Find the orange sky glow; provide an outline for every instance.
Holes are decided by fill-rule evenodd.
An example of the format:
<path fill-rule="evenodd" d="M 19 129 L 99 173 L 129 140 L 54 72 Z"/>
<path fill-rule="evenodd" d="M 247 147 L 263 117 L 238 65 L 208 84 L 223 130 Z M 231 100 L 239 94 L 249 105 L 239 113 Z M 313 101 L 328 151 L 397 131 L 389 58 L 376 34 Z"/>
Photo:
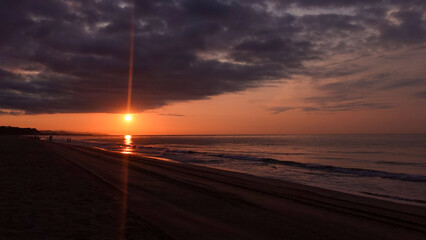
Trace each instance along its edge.
<path fill-rule="evenodd" d="M 426 114 L 423 110 L 423 106 L 414 101 L 402 104 L 402 106 L 389 109 L 317 113 L 319 112 L 288 111 L 278 114 L 272 114 L 264 109 L 280 101 L 292 105 L 298 104 L 296 95 L 300 95 L 307 91 L 304 85 L 296 84 L 254 89 L 240 93 L 226 94 L 205 100 L 177 103 L 172 104 L 162 108 L 132 115 L 132 121 L 125 121 L 126 114 L 86 113 L 72 114 L 9 115 L 0 115 L 0 125 L 10 125 L 22 127 L 34 127 L 40 130 L 62 130 L 120 135 L 122 134 L 143 135 L 228 134 L 357 134 L 380 133 L 426 133 Z"/>

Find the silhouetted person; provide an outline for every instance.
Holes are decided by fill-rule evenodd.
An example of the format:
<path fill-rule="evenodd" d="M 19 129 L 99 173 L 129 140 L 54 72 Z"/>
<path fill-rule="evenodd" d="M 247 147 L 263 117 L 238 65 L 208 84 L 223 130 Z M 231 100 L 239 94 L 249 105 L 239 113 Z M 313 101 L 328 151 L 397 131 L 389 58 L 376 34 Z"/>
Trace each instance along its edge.
<path fill-rule="evenodd" d="M 52 139 L 52 135 L 49 136 L 49 140 L 51 143 Z"/>

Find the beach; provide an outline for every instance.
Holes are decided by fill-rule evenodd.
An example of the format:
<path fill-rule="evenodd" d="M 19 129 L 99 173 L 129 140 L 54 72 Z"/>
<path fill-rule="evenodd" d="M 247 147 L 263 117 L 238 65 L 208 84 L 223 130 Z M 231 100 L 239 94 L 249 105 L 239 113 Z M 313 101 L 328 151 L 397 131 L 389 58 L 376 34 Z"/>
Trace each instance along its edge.
<path fill-rule="evenodd" d="M 426 208 L 360 196 L 268 178 L 152 158 L 112 152 L 93 148 L 60 143 L 40 141 L 23 137 L 0 137 L 0 183 L 2 191 L 0 205 L 0 239 L 426 239 Z"/>
<path fill-rule="evenodd" d="M 366 135 L 224 135 L 172 136 L 168 135 L 156 136 L 139 135 L 127 136 L 127 140 L 123 135 L 95 136 L 75 136 L 71 139 L 73 145 L 99 148 L 116 152 L 124 152 L 142 156 L 152 156 L 169 159 L 179 162 L 236 172 L 246 173 L 252 175 L 276 179 L 348 193 L 426 207 L 426 150 L 425 145 L 426 135 L 416 134 L 390 135 L 379 135 L 370 134 Z M 55 136 L 55 142 L 66 143 L 67 136 Z"/>

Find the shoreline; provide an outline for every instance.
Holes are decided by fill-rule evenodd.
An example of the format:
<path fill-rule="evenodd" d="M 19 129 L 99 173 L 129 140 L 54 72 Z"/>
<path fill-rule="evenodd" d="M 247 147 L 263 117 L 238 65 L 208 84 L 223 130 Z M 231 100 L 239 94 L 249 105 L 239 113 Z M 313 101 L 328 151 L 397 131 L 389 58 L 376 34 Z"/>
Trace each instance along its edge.
<path fill-rule="evenodd" d="M 75 145 L 21 139 L 20 141 L 28 141 L 38 146 L 42 154 L 51 154 L 56 161 L 67 163 L 74 166 L 73 174 L 118 201 L 125 203 L 130 212 L 141 218 L 175 239 L 258 239 L 333 239 L 423 239 L 426 235 L 426 208 L 355 195 L 274 179 L 259 177 L 247 174 L 216 169 L 195 165 L 169 162 Z M 94 203 L 79 202 L 90 205 Z"/>
<path fill-rule="evenodd" d="M 334 191 L 340 193 L 375 199 L 406 205 L 411 205 L 426 208 L 426 201 L 422 200 L 406 198 L 395 196 L 391 196 L 383 195 L 367 192 L 362 192 L 348 191 L 337 189 L 328 188 L 317 185 L 304 184 L 278 178 L 262 176 L 260 176 L 235 170 L 233 169 L 217 168 L 206 166 L 202 164 L 198 164 L 186 163 L 175 160 L 168 158 L 152 156 L 145 154 L 137 152 L 133 152 L 128 154 L 138 157 L 147 158 L 157 160 L 182 164 L 186 164 L 199 166 L 204 167 L 211 169 L 216 169 L 229 172 L 236 173 L 244 174 L 255 177 L 278 180 L 291 183 L 292 184 L 297 184 L 310 187 L 317 188 L 321 190 L 325 190 Z M 73 144 L 68 143 L 67 145 L 79 147 L 84 147 L 96 149 L 103 151 L 108 152 L 115 154 L 125 154 L 118 151 L 109 150 L 101 147 L 95 147 Z M 62 142 L 58 144 L 63 144 Z"/>
<path fill-rule="evenodd" d="M 376 194 L 370 193 L 356 192 L 352 192 L 327 188 L 324 187 L 294 182 L 277 178 L 260 176 L 255 175 L 248 173 L 236 171 L 229 169 L 215 168 L 196 164 L 179 162 L 179 161 L 167 158 L 152 156 L 141 153 L 122 153 L 118 151 L 109 150 L 104 148 L 98 147 L 93 147 L 74 144 L 70 144 L 58 143 L 54 143 L 64 145 L 80 148 L 95 149 L 104 152 L 116 155 L 127 155 L 136 158 L 149 159 L 156 160 L 173 163 L 199 167 L 214 171 L 215 170 L 226 172 L 233 174 L 261 179 L 281 182 L 284 184 L 293 184 L 301 188 L 311 188 L 315 191 L 319 191 L 332 192 L 332 194 L 338 194 L 354 196 L 370 199 L 374 199 L 386 202 L 400 204 L 410 206 L 414 206 L 426 209 L 425 202 L 421 201 L 421 203 L 416 204 L 416 202 L 409 204 L 411 199 L 407 200 L 401 200 L 395 199 L 385 196 L 380 196 Z"/>
<path fill-rule="evenodd" d="M 177 148 L 173 148 L 163 147 L 166 154 L 155 152 L 150 152 L 150 146 L 147 147 L 135 144 L 133 150 L 129 150 L 128 153 L 142 157 L 158 158 L 167 161 L 172 161 L 191 164 L 229 171 L 243 173 L 274 179 L 279 179 L 292 182 L 350 194 L 417 206 L 426 207 L 426 200 L 424 194 L 419 191 L 412 191 L 407 194 L 404 191 L 400 192 L 392 192 L 390 187 L 379 190 L 374 189 L 375 185 L 368 185 L 364 188 L 359 186 L 366 184 L 369 178 L 373 181 L 389 181 L 387 182 L 380 182 L 376 187 L 385 186 L 389 186 L 390 181 L 395 181 L 395 189 L 403 187 L 406 189 L 415 189 L 416 185 L 410 186 L 405 185 L 418 183 L 425 185 L 426 175 L 419 175 L 415 173 L 379 169 L 360 166 L 352 167 L 330 164 L 313 163 L 295 160 L 287 160 L 272 156 L 268 157 L 259 157 L 255 155 L 244 155 L 239 154 L 235 155 L 226 153 L 224 154 L 206 151 L 189 150 Z M 345 183 L 344 187 L 326 182 L 324 177 L 320 182 L 311 180 L 305 181 L 300 176 L 292 177 L 286 177 L 286 173 L 282 174 L 279 172 L 287 168 L 291 169 L 307 171 L 320 175 L 324 174 L 337 175 L 349 178 L 354 175 L 361 178 L 363 182 L 353 185 L 349 180 Z M 256 164 L 272 165 L 272 174 L 265 172 L 266 167 L 257 169 L 254 165 L 254 171 L 246 167 L 241 169 L 228 164 L 211 164 L 190 160 L 201 158 L 201 159 L 214 157 L 216 162 L 226 162 L 228 159 L 242 162 L 240 164 L 244 165 L 243 160 Z M 106 146 L 100 143 L 96 147 L 96 144 L 86 144 L 83 139 L 77 146 L 84 146 L 97 148 L 109 151 L 121 153 L 121 151 L 110 145 Z M 75 143 L 66 143 L 73 145 Z M 159 145 L 159 149 L 163 148 Z"/>

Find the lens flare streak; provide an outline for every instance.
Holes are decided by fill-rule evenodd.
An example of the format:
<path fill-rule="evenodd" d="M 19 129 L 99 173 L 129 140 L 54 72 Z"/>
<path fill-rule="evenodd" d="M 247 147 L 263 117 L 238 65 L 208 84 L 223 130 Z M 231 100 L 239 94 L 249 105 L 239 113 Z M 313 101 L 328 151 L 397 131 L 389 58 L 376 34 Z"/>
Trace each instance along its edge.
<path fill-rule="evenodd" d="M 126 135 L 124 143 L 125 147 L 122 157 L 122 170 L 123 187 L 122 206 L 122 210 L 120 218 L 119 229 L 120 234 L 118 239 L 126 239 L 126 226 L 127 210 L 128 188 L 128 170 L 129 158 L 128 154 L 131 153 L 131 146 L 132 142 L 131 139 L 131 135 Z M 132 118 L 130 114 L 131 110 L 132 86 L 133 76 L 134 54 L 134 48 L 135 14 L 135 4 L 134 0 L 132 0 L 130 8 L 131 8 L 130 33 L 130 41 L 129 64 L 128 89 L 127 104 L 127 110 L 126 121 L 131 121 Z"/>

